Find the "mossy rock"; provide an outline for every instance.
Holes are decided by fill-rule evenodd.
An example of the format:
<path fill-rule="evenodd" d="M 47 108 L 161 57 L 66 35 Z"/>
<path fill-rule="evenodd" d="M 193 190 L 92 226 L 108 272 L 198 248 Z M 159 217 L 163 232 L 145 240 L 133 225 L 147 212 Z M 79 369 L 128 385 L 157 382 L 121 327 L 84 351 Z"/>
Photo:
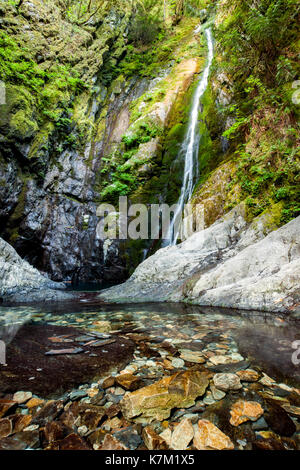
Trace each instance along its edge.
<path fill-rule="evenodd" d="M 22 86 L 6 85 L 6 104 L 1 106 L 0 121 L 0 131 L 10 139 L 27 140 L 33 137 L 33 135 L 38 131 L 38 125 L 35 114 L 34 99 L 28 90 Z"/>

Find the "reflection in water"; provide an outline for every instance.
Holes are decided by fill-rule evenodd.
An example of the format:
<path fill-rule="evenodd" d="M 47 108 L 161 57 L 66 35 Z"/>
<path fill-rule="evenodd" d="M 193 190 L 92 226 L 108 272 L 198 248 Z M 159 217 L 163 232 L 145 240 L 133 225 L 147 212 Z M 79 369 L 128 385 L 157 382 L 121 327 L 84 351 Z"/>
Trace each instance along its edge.
<path fill-rule="evenodd" d="M 64 303 L 31 307 L 0 308 L 0 339 L 10 342 L 23 323 L 30 321 L 34 323 L 47 323 L 55 325 L 74 326 L 87 329 L 97 329 L 97 321 L 109 321 L 113 330 L 146 332 L 154 343 L 167 340 L 174 344 L 181 343 L 192 349 L 217 349 L 220 343 L 225 341 L 230 351 L 238 352 L 252 361 L 252 365 L 257 365 L 274 377 L 284 381 L 300 382 L 300 374 L 299 367 L 293 365 L 291 358 L 293 353 L 292 342 L 300 338 L 299 321 L 288 319 L 275 314 L 251 311 L 236 311 L 227 309 L 205 308 L 180 304 L 156 304 L 116 305 L 102 304 L 87 300 L 86 302 Z M 196 335 L 200 335 L 198 340 L 190 340 Z"/>

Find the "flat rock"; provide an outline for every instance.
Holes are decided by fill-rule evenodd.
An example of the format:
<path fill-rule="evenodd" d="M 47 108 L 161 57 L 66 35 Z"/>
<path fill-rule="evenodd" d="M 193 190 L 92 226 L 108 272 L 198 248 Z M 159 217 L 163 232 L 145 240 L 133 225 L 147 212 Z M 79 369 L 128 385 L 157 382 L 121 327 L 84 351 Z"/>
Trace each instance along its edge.
<path fill-rule="evenodd" d="M 230 450 L 234 449 L 234 445 L 228 436 L 227 436 L 218 428 L 214 424 L 207 420 L 198 420 L 198 424 L 195 432 L 195 436 L 193 442 L 196 449 L 201 450 Z"/>
<path fill-rule="evenodd" d="M 202 364 L 206 362 L 202 354 L 195 351 L 189 350 L 181 350 L 180 357 L 182 359 L 187 362 L 194 363 Z"/>
<path fill-rule="evenodd" d="M 103 441 L 102 445 L 100 446 L 100 450 L 129 450 L 126 446 L 115 437 L 111 434 L 106 434 Z"/>
<path fill-rule="evenodd" d="M 13 400 L 19 404 L 22 404 L 26 402 L 31 398 L 32 398 L 32 392 L 17 391 L 13 396 Z"/>
<path fill-rule="evenodd" d="M 120 404 L 124 417 L 128 419 L 138 416 L 149 418 L 149 421 L 156 419 L 162 421 L 170 416 L 171 409 L 176 408 L 185 408 L 190 407 L 195 403 L 195 399 L 204 394 L 209 382 L 209 373 L 196 371 L 188 371 L 184 372 L 179 372 L 171 376 L 165 378 L 148 386 L 131 393 L 127 392 Z"/>
<path fill-rule="evenodd" d="M 240 400 L 234 403 L 230 411 L 231 419 L 230 417 L 230 422 L 233 426 L 237 426 L 249 420 L 254 421 L 258 419 L 263 415 L 264 411 L 259 403 L 252 401 L 248 401 Z"/>
<path fill-rule="evenodd" d="M 194 436 L 194 431 L 193 426 L 190 420 L 185 418 L 177 425 L 172 433 L 171 439 L 170 448 L 174 450 L 186 450 L 188 446 L 192 440 Z"/>
<path fill-rule="evenodd" d="M 150 427 L 152 426 L 147 426 L 143 429 L 142 436 L 143 440 L 148 450 L 167 450 L 168 446 L 166 442 L 161 435 L 159 435 Z"/>
<path fill-rule="evenodd" d="M 0 450 L 24 450 L 27 448 L 33 449 L 39 447 L 40 443 L 39 432 L 38 430 L 34 431 L 28 431 L 18 432 L 13 435 L 0 440 Z"/>
<path fill-rule="evenodd" d="M 4 418 L 0 419 L 0 439 L 4 438 L 8 436 L 13 433 L 12 432 L 13 428 L 11 420 L 7 418 Z"/>
<path fill-rule="evenodd" d="M 141 384 L 141 381 L 140 377 L 135 376 L 132 374 L 121 374 L 123 375 L 116 376 L 115 379 L 116 383 L 126 390 L 130 391 L 134 391 L 138 389 Z"/>
<path fill-rule="evenodd" d="M 249 370 L 245 370 L 237 371 L 236 374 L 240 379 L 241 381 L 254 382 L 258 381 L 260 377 L 260 374 L 257 372 L 251 369 L 247 369 Z"/>
<path fill-rule="evenodd" d="M 264 416 L 267 423 L 272 430 L 277 434 L 288 437 L 292 436 L 296 430 L 296 426 L 292 419 L 291 419 L 286 411 L 277 403 L 272 400 L 268 401 L 267 410 Z"/>
<path fill-rule="evenodd" d="M 91 450 L 91 448 L 83 438 L 78 435 L 74 433 L 69 435 L 59 442 L 59 450 Z"/>
<path fill-rule="evenodd" d="M 242 386 L 239 378 L 236 374 L 228 373 L 216 373 L 213 378 L 213 382 L 216 388 L 223 391 L 234 390 L 238 390 L 242 388 Z"/>

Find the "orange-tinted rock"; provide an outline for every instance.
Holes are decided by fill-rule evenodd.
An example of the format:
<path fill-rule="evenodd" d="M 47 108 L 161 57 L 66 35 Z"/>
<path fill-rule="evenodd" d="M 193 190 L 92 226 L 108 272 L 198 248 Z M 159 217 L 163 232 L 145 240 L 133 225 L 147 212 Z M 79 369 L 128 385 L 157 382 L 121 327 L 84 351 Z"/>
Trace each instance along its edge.
<path fill-rule="evenodd" d="M 179 372 L 169 377 L 166 377 L 155 383 L 131 393 L 127 392 L 120 404 L 123 414 L 127 420 L 136 416 L 141 416 L 150 420 L 156 419 L 162 421 L 170 416 L 170 411 L 174 408 L 186 408 L 191 406 L 195 403 L 195 399 L 204 394 L 209 382 L 209 376 L 208 372 L 190 371 Z"/>
<path fill-rule="evenodd" d="M 234 445 L 228 436 L 227 436 L 218 428 L 214 424 L 207 420 L 198 420 L 198 426 L 196 430 L 195 435 L 193 442 L 196 449 L 201 450 L 230 450 L 234 449 Z"/>
<path fill-rule="evenodd" d="M 31 409 L 32 408 L 39 407 L 37 406 L 42 406 L 45 402 L 44 400 L 37 398 L 31 398 L 26 404 L 27 408 Z"/>
<path fill-rule="evenodd" d="M 283 404 L 282 407 L 288 414 L 295 417 L 300 418 L 300 407 L 298 407 L 286 404 Z"/>
<path fill-rule="evenodd" d="M 13 431 L 16 432 L 20 432 L 28 426 L 30 425 L 32 418 L 32 416 L 28 414 L 28 415 L 15 414 L 15 415 L 10 416 L 13 426 Z"/>
<path fill-rule="evenodd" d="M 138 389 L 141 383 L 141 378 L 137 377 L 132 374 L 124 374 L 117 376 L 115 379 L 116 383 L 122 387 L 126 390 L 133 391 Z"/>
<path fill-rule="evenodd" d="M 249 420 L 254 421 L 258 419 L 263 415 L 264 411 L 260 404 L 256 402 L 239 400 L 233 405 L 230 411 L 231 417 L 230 422 L 234 427 Z"/>
<path fill-rule="evenodd" d="M 7 399 L 0 399 L 0 418 L 4 416 L 5 416 L 6 412 L 12 408 L 17 406 L 17 404 L 15 401 Z"/>
<path fill-rule="evenodd" d="M 2 418 L 1 420 L 0 418 L 0 439 L 4 438 L 8 436 L 12 433 L 12 423 L 10 419 L 6 418 Z"/>
<path fill-rule="evenodd" d="M 238 375 L 241 381 L 254 382 L 258 381 L 260 377 L 260 374 L 253 370 L 250 369 L 246 370 L 237 371 L 236 374 L 237 375 Z"/>
<path fill-rule="evenodd" d="M 191 421 L 188 419 L 183 419 L 175 428 L 172 434 L 170 448 L 176 450 L 186 450 L 188 446 L 192 440 L 194 436 L 194 430 Z"/>
<path fill-rule="evenodd" d="M 114 386 L 115 382 L 115 378 L 113 377 L 108 377 L 104 379 L 102 384 L 102 388 L 105 389 L 109 388 L 113 386 Z"/>
<path fill-rule="evenodd" d="M 165 440 L 152 429 L 151 426 L 147 426 L 143 429 L 142 436 L 143 440 L 148 450 L 167 450 L 168 446 Z"/>

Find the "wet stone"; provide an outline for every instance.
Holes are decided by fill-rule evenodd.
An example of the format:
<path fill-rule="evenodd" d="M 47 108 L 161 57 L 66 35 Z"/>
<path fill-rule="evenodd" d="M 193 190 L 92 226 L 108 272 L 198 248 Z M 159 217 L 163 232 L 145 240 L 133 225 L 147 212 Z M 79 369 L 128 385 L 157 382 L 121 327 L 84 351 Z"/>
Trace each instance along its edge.
<path fill-rule="evenodd" d="M 89 450 L 91 449 L 87 442 L 81 437 L 74 433 L 66 437 L 62 440 L 59 443 L 59 449 L 62 450 Z"/>
<path fill-rule="evenodd" d="M 130 391 L 134 391 L 138 389 L 140 386 L 142 382 L 140 377 L 135 376 L 131 374 L 124 374 L 117 376 L 115 379 L 116 383 L 126 390 Z"/>
<path fill-rule="evenodd" d="M 289 437 L 293 435 L 296 430 L 296 426 L 285 410 L 280 406 L 272 401 L 268 401 L 268 408 L 264 416 L 267 423 L 272 430 L 277 434 L 281 436 L 285 436 Z"/>
<path fill-rule="evenodd" d="M 235 374 L 229 373 L 219 373 L 215 375 L 214 375 L 213 379 L 214 385 L 217 389 L 224 391 L 233 390 L 238 390 L 242 388 L 239 377 Z"/>
<path fill-rule="evenodd" d="M 11 434 L 13 429 L 11 420 L 7 418 L 3 418 L 1 419 L 0 420 L 0 439 L 4 438 L 10 435 Z"/>
<path fill-rule="evenodd" d="M 32 421 L 32 424 L 37 424 L 40 426 L 44 426 L 49 422 L 50 422 L 56 418 L 62 411 L 64 406 L 63 401 L 57 401 L 51 400 L 43 406 L 43 407 L 34 417 Z"/>
<path fill-rule="evenodd" d="M 26 431 L 15 433 L 14 435 L 0 440 L 0 450 L 24 450 L 28 448 L 32 448 L 33 449 L 39 447 L 40 443 L 39 435 L 39 431 L 38 430 L 34 431 Z"/>
<path fill-rule="evenodd" d="M 4 416 L 8 411 L 17 406 L 17 404 L 15 401 L 7 399 L 0 399 L 0 418 Z"/>
<path fill-rule="evenodd" d="M 166 442 L 163 438 L 163 437 L 157 434 L 151 426 L 146 426 L 143 430 L 142 434 L 143 440 L 148 450 L 167 450 L 168 446 Z"/>
<path fill-rule="evenodd" d="M 22 404 L 26 402 L 30 399 L 32 398 L 32 393 L 27 391 L 28 392 L 21 391 L 17 391 L 13 396 L 13 400 L 19 404 Z"/>
<path fill-rule="evenodd" d="M 193 442 L 196 449 L 201 450 L 230 450 L 234 449 L 234 445 L 228 436 L 227 436 L 211 422 L 203 419 L 204 420 L 199 420 L 195 433 L 194 441 Z"/>
<path fill-rule="evenodd" d="M 230 422 L 233 426 L 237 426 L 249 420 L 254 421 L 258 419 L 263 415 L 264 411 L 260 404 L 256 402 L 250 401 L 238 400 L 240 401 L 235 402 L 231 408 L 230 413 L 231 417 Z"/>

